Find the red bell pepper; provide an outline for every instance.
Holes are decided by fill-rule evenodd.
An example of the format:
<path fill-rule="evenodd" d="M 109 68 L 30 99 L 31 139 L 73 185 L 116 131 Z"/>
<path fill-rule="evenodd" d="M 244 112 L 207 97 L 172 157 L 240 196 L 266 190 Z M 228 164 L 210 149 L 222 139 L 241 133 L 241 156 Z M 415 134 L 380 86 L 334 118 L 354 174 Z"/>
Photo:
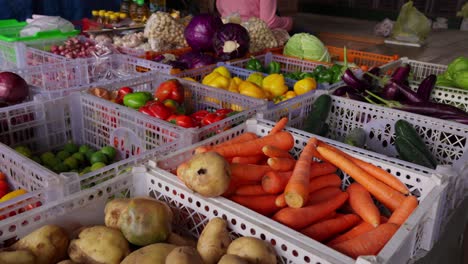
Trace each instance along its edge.
<path fill-rule="evenodd" d="M 206 115 L 210 113 L 209 111 L 205 110 L 200 110 L 190 115 L 192 118 L 200 122 Z"/>
<path fill-rule="evenodd" d="M 227 116 L 223 115 L 218 115 L 215 113 L 208 113 L 201 121 L 201 125 L 204 126 L 217 122 L 225 118 Z"/>
<path fill-rule="evenodd" d="M 219 109 L 215 111 L 216 114 L 221 115 L 227 115 L 233 112 L 233 110 L 231 109 L 226 109 L 222 108 L 224 109 Z"/>
<path fill-rule="evenodd" d="M 160 102 L 154 102 L 148 106 L 149 111 L 152 113 L 152 116 L 160 119 L 165 120 L 172 114 L 172 111 L 163 104 Z"/>
<path fill-rule="evenodd" d="M 162 102 L 166 100 L 167 99 L 171 99 L 175 101 L 180 104 L 184 104 L 184 90 L 182 86 L 178 80 L 176 79 L 171 79 L 160 84 L 158 88 L 156 90 L 154 96 L 156 98 L 160 101 Z"/>
<path fill-rule="evenodd" d="M 129 87 L 122 87 L 117 91 L 117 95 L 114 103 L 123 104 L 123 100 L 124 96 L 128 94 L 133 93 L 133 89 Z"/>
<path fill-rule="evenodd" d="M 192 128 L 197 126 L 196 122 L 189 116 L 185 115 L 180 115 L 176 117 L 176 124 L 179 126 L 186 128 Z"/>

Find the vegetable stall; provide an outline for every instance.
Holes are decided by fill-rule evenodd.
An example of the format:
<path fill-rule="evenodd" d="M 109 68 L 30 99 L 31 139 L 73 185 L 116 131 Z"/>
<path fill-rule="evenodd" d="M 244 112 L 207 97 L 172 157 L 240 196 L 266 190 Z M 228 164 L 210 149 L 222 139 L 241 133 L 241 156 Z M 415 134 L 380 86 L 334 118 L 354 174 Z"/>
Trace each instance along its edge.
<path fill-rule="evenodd" d="M 156 11 L 144 17 L 97 11 L 92 19 L 83 19 L 84 32 L 50 39 L 48 34 L 36 35 L 32 42 L 0 39 L 0 47 L 7 47 L 18 56 L 13 61 L 1 55 L 0 88 L 0 219 L 1 263 L 258 263 L 378 263 L 407 263 L 434 249 L 448 227 L 448 221 L 464 199 L 468 176 L 466 169 L 468 157 L 468 96 L 466 82 L 468 58 L 461 57 L 446 65 L 431 64 L 404 57 L 375 54 L 327 45 L 310 33 L 279 34 L 257 17 L 242 22 L 206 14 L 182 16 L 179 12 Z M 0 55 L 8 50 L 1 48 Z"/>

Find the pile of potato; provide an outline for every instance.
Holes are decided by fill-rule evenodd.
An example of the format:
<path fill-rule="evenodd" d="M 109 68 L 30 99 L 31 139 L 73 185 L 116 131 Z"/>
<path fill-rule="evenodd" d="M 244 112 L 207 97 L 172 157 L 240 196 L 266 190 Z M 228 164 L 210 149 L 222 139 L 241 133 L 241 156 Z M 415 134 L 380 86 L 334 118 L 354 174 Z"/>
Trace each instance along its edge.
<path fill-rule="evenodd" d="M 202 232 L 197 242 L 189 238 L 183 237 L 172 232 L 172 212 L 166 204 L 157 200 L 146 198 L 116 199 L 107 203 L 105 209 L 105 225 L 91 226 L 80 229 L 77 235 L 70 240 L 66 231 L 61 227 L 54 225 L 46 225 L 34 231 L 11 246 L 0 252 L 0 264 L 72 264 L 76 263 L 97 264 L 208 264 L 247 264 L 251 263 L 266 264 L 277 263 L 277 257 L 272 246 L 268 243 L 253 237 L 242 237 L 231 241 L 227 227 L 227 223 L 221 218 L 212 218 Z"/>

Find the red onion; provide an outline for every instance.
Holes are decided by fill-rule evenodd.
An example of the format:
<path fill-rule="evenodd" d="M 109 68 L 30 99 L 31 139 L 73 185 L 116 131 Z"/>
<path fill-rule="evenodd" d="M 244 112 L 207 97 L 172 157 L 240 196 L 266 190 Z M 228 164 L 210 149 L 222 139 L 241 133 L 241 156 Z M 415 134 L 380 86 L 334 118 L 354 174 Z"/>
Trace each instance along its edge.
<path fill-rule="evenodd" d="M 10 72 L 0 72 L 0 99 L 8 103 L 19 103 L 23 101 L 27 98 L 29 94 L 29 90 L 28 85 L 24 79 L 18 75 L 14 73 Z"/>

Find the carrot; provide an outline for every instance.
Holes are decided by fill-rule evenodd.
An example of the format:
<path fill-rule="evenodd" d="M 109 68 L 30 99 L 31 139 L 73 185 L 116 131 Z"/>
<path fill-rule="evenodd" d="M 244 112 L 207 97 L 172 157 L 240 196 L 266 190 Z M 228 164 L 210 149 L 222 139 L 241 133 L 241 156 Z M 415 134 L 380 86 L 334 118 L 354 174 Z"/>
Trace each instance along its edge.
<path fill-rule="evenodd" d="M 312 149 L 313 157 L 314 157 L 320 160 L 324 161 L 324 159 L 320 153 L 316 150 L 316 148 L 319 144 L 319 140 L 317 138 L 313 137 L 308 141 L 315 147 Z"/>
<path fill-rule="evenodd" d="M 271 194 L 277 194 L 283 191 L 288 181 L 292 174 L 292 171 L 285 172 L 271 171 L 269 172 L 268 172 L 263 176 L 261 184 L 264 191 Z"/>
<path fill-rule="evenodd" d="M 361 220 L 357 215 L 351 214 L 346 214 L 348 215 L 341 216 L 331 219 L 319 222 L 312 225 L 306 228 L 301 230 L 300 232 L 305 235 L 320 242 L 322 242 L 340 233 L 345 231 L 354 226 Z"/>
<path fill-rule="evenodd" d="M 236 157 L 235 156 L 232 160 L 232 163 L 249 164 L 258 164 L 264 157 L 264 155 L 254 155 L 254 156 Z"/>
<path fill-rule="evenodd" d="M 258 195 L 266 195 L 269 193 L 266 193 L 263 189 L 261 185 L 255 184 L 257 185 L 247 185 L 239 186 L 235 192 L 235 195 L 251 196 Z"/>
<path fill-rule="evenodd" d="M 321 176 L 311 179 L 309 185 L 309 193 L 312 193 L 320 189 L 327 187 L 340 187 L 342 183 L 342 182 L 339 176 L 335 174 L 329 174 Z"/>
<path fill-rule="evenodd" d="M 242 205 L 263 215 L 270 215 L 280 210 L 280 207 L 276 206 L 275 202 L 276 196 L 274 195 L 267 195 L 247 196 L 235 195 L 230 197 L 231 200 L 236 202 Z"/>
<path fill-rule="evenodd" d="M 277 133 L 283 130 L 286 126 L 288 122 L 288 118 L 286 117 L 284 117 L 280 119 L 271 130 L 269 133 L 269 135 L 272 135 Z"/>
<path fill-rule="evenodd" d="M 267 145 L 262 148 L 262 150 L 263 154 L 271 158 L 288 158 L 293 159 L 293 157 L 289 152 L 278 148 L 270 145 Z"/>
<path fill-rule="evenodd" d="M 337 167 L 328 162 L 313 162 L 311 166 L 311 174 L 310 176 L 311 178 L 328 174 L 334 173 L 337 171 Z"/>
<path fill-rule="evenodd" d="M 230 165 L 231 171 L 231 178 L 236 180 L 245 181 L 260 182 L 265 174 L 270 171 L 273 171 L 270 167 L 266 165 L 244 164 L 235 163 L 231 163 Z"/>
<path fill-rule="evenodd" d="M 349 199 L 339 210 L 341 212 L 350 214 L 353 213 L 351 214 L 356 214 L 356 213 L 352 208 L 349 203 Z"/>
<path fill-rule="evenodd" d="M 357 165 L 362 169 L 380 181 L 384 183 L 405 195 L 410 193 L 409 191 L 405 184 L 404 184 L 395 176 L 389 173 L 383 169 L 372 164 L 361 160 L 350 155 L 330 145 L 323 142 L 319 142 L 319 146 L 322 146 L 338 153 L 350 160 Z"/>
<path fill-rule="evenodd" d="M 308 204 L 315 204 L 323 202 L 332 198 L 342 192 L 339 188 L 335 187 L 326 187 L 309 194 L 309 197 Z"/>
<path fill-rule="evenodd" d="M 311 205 L 300 208 L 284 208 L 277 212 L 273 217 L 273 219 L 294 229 L 298 230 L 306 227 L 322 219 L 340 207 L 348 198 L 348 193 L 342 192 L 333 198 L 322 203 Z"/>
<path fill-rule="evenodd" d="M 278 171 L 284 172 L 291 171 L 294 167 L 296 163 L 297 162 L 293 159 L 287 158 L 269 158 L 267 161 L 267 163 L 273 170 Z"/>
<path fill-rule="evenodd" d="M 237 143 L 246 142 L 258 138 L 258 137 L 255 133 L 249 132 L 247 132 L 226 141 L 215 146 L 201 146 L 196 148 L 195 150 L 195 154 L 206 152 L 212 150 L 216 148 L 225 146 Z"/>
<path fill-rule="evenodd" d="M 228 197 L 235 194 L 236 190 L 241 187 L 244 186 L 249 185 L 253 185 L 257 183 L 250 181 L 246 181 L 234 179 L 231 179 L 230 183 L 228 188 L 223 195 L 224 197 Z"/>
<path fill-rule="evenodd" d="M 380 224 L 380 214 L 379 210 L 373 201 L 371 196 L 367 190 L 363 186 L 358 183 L 352 183 L 346 190 L 349 195 L 349 203 L 351 207 L 356 213 L 358 215 L 365 221 L 370 224 L 376 227 Z"/>
<path fill-rule="evenodd" d="M 411 195 L 412 196 L 407 196 L 399 208 L 398 208 L 393 212 L 388 221 L 390 223 L 401 225 L 405 222 L 418 205 L 418 201 L 416 197 Z"/>
<path fill-rule="evenodd" d="M 324 147 L 318 146 L 317 151 L 327 160 L 336 166 L 349 175 L 360 184 L 369 191 L 372 195 L 389 209 L 393 211 L 400 206 L 404 199 L 404 196 L 400 193 L 392 188 L 376 179 L 351 161 L 340 154 L 332 151 Z"/>
<path fill-rule="evenodd" d="M 237 143 L 221 146 L 217 146 L 212 149 L 214 151 L 225 157 L 248 156 L 263 154 L 262 150 L 263 146 L 268 145 L 272 145 L 284 150 L 289 150 L 293 148 L 294 144 L 294 139 L 292 135 L 288 132 L 281 131 L 273 135 L 269 135 L 249 141 Z"/>
<path fill-rule="evenodd" d="M 313 140 L 314 139 L 310 139 L 307 144 L 302 151 L 297 161 L 293 171 L 292 175 L 287 184 L 285 188 L 285 199 L 288 206 L 295 208 L 300 208 L 304 206 L 308 199 L 309 190 L 310 174 L 310 168 L 313 156 L 313 151 L 315 144 Z"/>
<path fill-rule="evenodd" d="M 380 251 L 391 238 L 398 230 L 398 225 L 390 223 L 386 223 L 381 225 L 380 225 L 374 229 L 359 236 L 349 240 L 333 245 L 331 246 L 336 250 L 355 259 L 359 256 L 364 255 L 377 255 Z"/>
<path fill-rule="evenodd" d="M 374 229 L 376 227 L 374 227 L 370 224 L 362 220 L 359 223 L 351 229 L 343 234 L 340 235 L 334 238 L 334 239 L 327 243 L 327 246 L 331 246 L 356 237 L 360 235 L 370 231 Z M 385 223 L 386 222 L 386 218 L 382 216 L 381 215 L 380 220 L 381 224 Z"/>
<path fill-rule="evenodd" d="M 287 206 L 285 199 L 285 197 L 284 193 L 279 195 L 278 195 L 275 200 L 275 202 L 276 206 L 277 206 L 281 208 L 283 208 Z"/>

